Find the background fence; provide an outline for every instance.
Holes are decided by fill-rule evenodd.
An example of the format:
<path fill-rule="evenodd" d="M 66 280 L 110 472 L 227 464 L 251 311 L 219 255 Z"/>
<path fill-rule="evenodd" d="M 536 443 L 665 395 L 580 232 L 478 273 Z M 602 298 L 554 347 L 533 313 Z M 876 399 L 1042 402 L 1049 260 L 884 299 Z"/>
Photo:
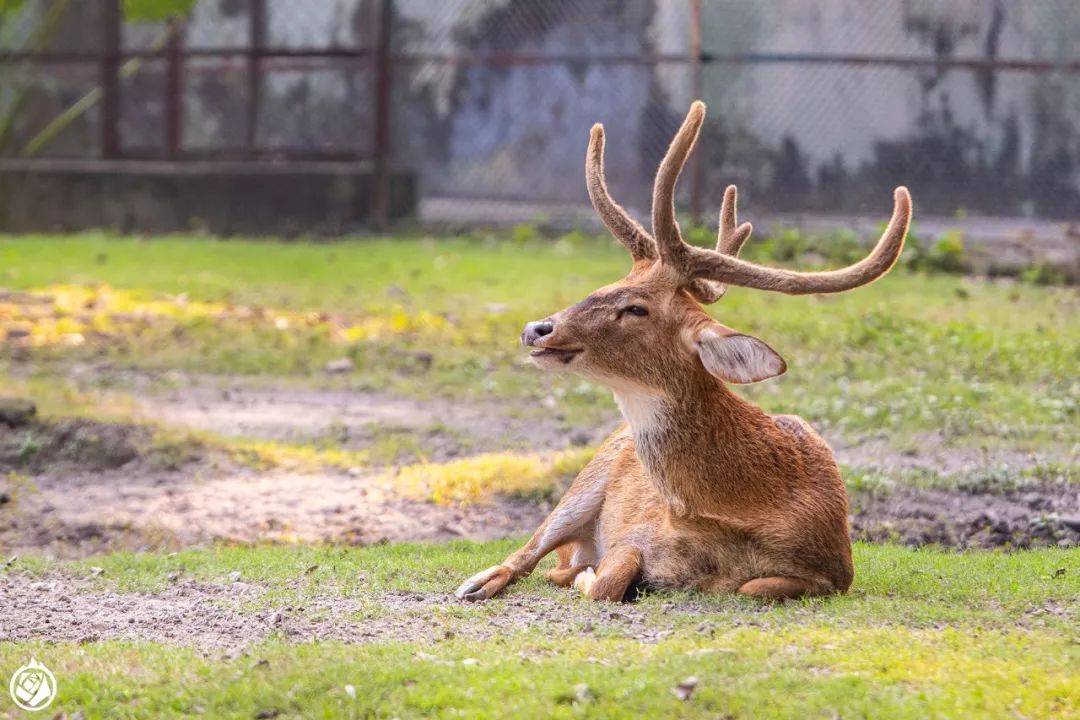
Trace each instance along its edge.
<path fill-rule="evenodd" d="M 37 160 L 238 161 L 257 167 L 318 161 L 361 165 L 383 179 L 392 168 L 417 174 L 421 209 L 428 214 L 484 220 L 585 202 L 582 166 L 589 125 L 602 120 L 608 128 L 608 170 L 615 196 L 644 212 L 654 169 L 691 99 L 701 96 L 711 110 L 694 163 L 680 187 L 682 203 L 696 215 L 715 209 L 723 186 L 736 181 L 756 209 L 862 212 L 888 210 L 891 187 L 903 183 L 917 187 L 923 212 L 969 211 L 1060 218 L 1080 216 L 1080 5 L 1070 0 L 822 0 L 811 4 L 794 0 L 305 0 L 28 0 L 7 5 L 0 31 L 0 153 Z M 389 184 L 377 180 L 371 202 L 385 207 Z"/>

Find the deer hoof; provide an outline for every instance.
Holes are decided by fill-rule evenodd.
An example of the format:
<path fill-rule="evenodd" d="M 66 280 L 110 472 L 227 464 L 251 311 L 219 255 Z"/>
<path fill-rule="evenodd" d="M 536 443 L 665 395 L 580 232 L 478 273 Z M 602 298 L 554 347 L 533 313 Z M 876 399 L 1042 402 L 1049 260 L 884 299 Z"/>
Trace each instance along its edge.
<path fill-rule="evenodd" d="M 489 599 L 503 589 L 512 580 L 512 572 L 510 568 L 498 564 L 481 572 L 466 580 L 455 592 L 456 597 L 468 601 L 481 601 Z"/>
<path fill-rule="evenodd" d="M 596 580 L 596 575 L 591 565 L 578 574 L 574 580 L 573 587 L 584 595 L 589 597 L 592 588 Z"/>

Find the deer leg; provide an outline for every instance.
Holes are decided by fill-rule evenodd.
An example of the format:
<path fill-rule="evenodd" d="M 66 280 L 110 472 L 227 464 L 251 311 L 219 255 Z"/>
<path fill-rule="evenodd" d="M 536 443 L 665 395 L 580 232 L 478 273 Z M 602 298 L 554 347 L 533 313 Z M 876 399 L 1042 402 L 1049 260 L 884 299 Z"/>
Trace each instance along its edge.
<path fill-rule="evenodd" d="M 810 594 L 815 594 L 813 586 L 803 580 L 797 578 L 776 576 L 778 577 L 767 577 L 751 580 L 740 586 L 737 593 L 767 599 L 775 599 L 796 598 Z"/>
<path fill-rule="evenodd" d="M 602 505 L 607 483 L 607 464 L 601 464 L 594 468 L 591 463 L 581 473 L 553 511 L 540 526 L 526 545 L 505 559 L 502 564 L 494 566 L 475 575 L 464 582 L 455 593 L 458 598 L 473 601 L 486 600 L 500 591 L 512 581 L 529 575 L 544 556 L 555 549 L 577 540 L 590 529 Z"/>
<path fill-rule="evenodd" d="M 546 577 L 555 585 L 561 587 L 568 587 L 573 586 L 575 579 L 591 565 L 572 565 L 570 566 L 553 568 L 547 572 Z"/>
<path fill-rule="evenodd" d="M 574 587 L 590 598 L 596 600 L 605 600 L 615 602 L 622 601 L 631 585 L 640 576 L 642 568 L 642 554 L 636 547 L 622 546 L 611 550 L 603 557 L 595 573 L 590 566 L 575 578 Z"/>
<path fill-rule="evenodd" d="M 595 556 L 595 551 L 589 553 L 581 542 L 572 542 L 560 546 L 556 551 L 559 558 L 557 566 L 546 573 L 548 580 L 560 587 L 570 587 L 578 574 L 596 561 L 586 556 Z"/>

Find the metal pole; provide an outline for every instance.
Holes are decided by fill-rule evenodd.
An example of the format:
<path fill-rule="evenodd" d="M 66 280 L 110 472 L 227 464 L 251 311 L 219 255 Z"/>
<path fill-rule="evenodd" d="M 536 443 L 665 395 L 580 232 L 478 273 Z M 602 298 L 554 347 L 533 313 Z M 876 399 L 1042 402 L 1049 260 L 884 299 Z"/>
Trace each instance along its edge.
<path fill-rule="evenodd" d="M 164 142 L 166 157 L 171 160 L 177 159 L 181 153 L 182 139 L 183 101 L 183 63 L 182 50 L 184 25 L 182 19 L 177 17 L 170 20 L 169 36 L 166 49 L 167 69 L 164 105 L 165 105 Z"/>
<path fill-rule="evenodd" d="M 689 0 L 691 17 L 689 44 L 690 48 L 689 67 L 693 99 L 701 99 L 703 91 L 702 52 L 702 11 L 701 0 Z M 690 203 L 691 225 L 701 225 L 702 213 L 702 198 L 704 182 L 704 166 L 701 159 L 705 148 L 706 133 L 702 133 L 697 150 L 691 157 L 690 188 L 691 194 Z"/>
<path fill-rule="evenodd" d="M 249 46 L 247 56 L 247 77 L 248 85 L 246 129 L 244 145 L 245 152 L 249 157 L 254 156 L 257 138 L 257 128 L 261 86 L 261 61 L 265 47 L 266 27 L 266 0 L 251 0 L 249 20 Z"/>
<path fill-rule="evenodd" d="M 371 200 L 371 218 L 374 226 L 381 229 L 387 226 L 389 219 L 389 197 L 390 193 L 388 163 L 390 136 L 391 70 L 391 43 L 393 4 L 392 0 L 382 0 L 380 9 L 379 28 L 376 44 L 376 93 L 373 158 L 373 190 Z"/>
<path fill-rule="evenodd" d="M 120 62 L 122 27 L 122 17 L 121 0 L 103 0 L 102 19 L 103 26 L 102 49 L 100 57 L 100 83 L 102 91 L 101 144 L 102 157 L 110 159 L 119 157 L 121 153 L 119 133 L 120 114 L 119 105 L 120 88 L 118 71 Z"/>

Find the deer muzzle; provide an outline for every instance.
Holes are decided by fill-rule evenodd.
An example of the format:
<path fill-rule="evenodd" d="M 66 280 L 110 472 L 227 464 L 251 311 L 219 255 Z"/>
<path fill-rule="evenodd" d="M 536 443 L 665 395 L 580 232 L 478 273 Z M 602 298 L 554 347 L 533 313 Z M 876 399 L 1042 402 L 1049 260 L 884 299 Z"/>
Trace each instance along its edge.
<path fill-rule="evenodd" d="M 551 320 L 529 322 L 526 326 L 521 337 L 522 344 L 527 347 L 535 348 L 530 353 L 531 358 L 537 362 L 548 359 L 556 360 L 563 365 L 567 365 L 581 352 L 581 348 L 567 348 L 548 345 L 548 338 L 554 333 L 555 325 Z"/>
<path fill-rule="evenodd" d="M 533 347 L 540 339 L 549 335 L 554 332 L 554 324 L 549 320 L 535 321 L 527 323 L 521 336 L 521 340 L 522 344 L 529 347 Z"/>

